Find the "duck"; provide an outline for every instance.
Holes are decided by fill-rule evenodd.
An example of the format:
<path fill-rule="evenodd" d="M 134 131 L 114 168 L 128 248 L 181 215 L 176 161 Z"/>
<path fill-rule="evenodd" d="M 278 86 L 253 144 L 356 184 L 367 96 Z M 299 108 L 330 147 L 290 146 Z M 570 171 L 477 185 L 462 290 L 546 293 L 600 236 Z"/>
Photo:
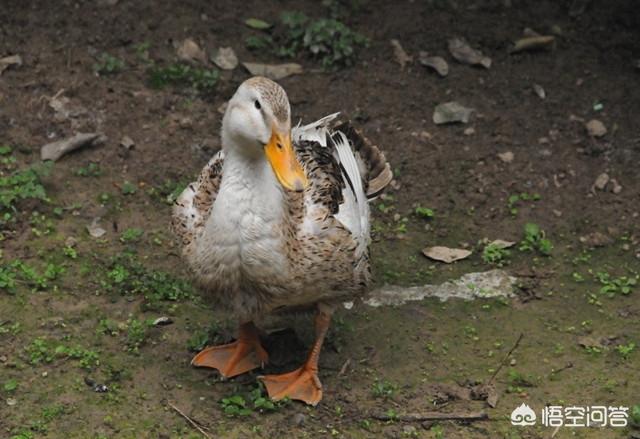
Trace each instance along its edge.
<path fill-rule="evenodd" d="M 226 379 L 266 366 L 270 357 L 262 345 L 256 322 L 268 315 L 290 312 L 315 311 L 315 340 L 304 363 L 297 369 L 287 373 L 259 376 L 271 400 L 296 399 L 315 406 L 323 397 L 323 388 L 317 373 L 320 352 L 334 312 L 341 303 L 362 296 L 371 282 L 370 253 L 370 201 L 380 195 L 392 180 L 393 174 L 383 152 L 355 129 L 350 121 L 340 121 L 338 112 L 309 124 L 292 126 L 290 101 L 284 89 L 274 81 L 263 77 L 253 77 L 243 81 L 228 103 L 222 120 L 221 149 L 208 162 L 195 182 L 188 185 L 175 202 L 172 214 L 172 225 L 185 261 L 200 289 L 234 316 L 238 322 L 238 336 L 232 343 L 206 347 L 192 359 L 192 366 L 216 369 Z"/>

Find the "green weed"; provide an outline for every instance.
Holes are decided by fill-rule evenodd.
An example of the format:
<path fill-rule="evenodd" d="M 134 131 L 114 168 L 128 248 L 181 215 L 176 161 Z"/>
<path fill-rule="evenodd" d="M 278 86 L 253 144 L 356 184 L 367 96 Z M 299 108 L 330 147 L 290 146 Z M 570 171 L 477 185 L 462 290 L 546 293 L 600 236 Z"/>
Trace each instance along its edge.
<path fill-rule="evenodd" d="M 120 241 L 124 243 L 130 243 L 139 241 L 142 236 L 143 236 L 144 232 L 142 229 L 136 228 L 128 228 L 122 233 L 120 237 Z"/>
<path fill-rule="evenodd" d="M 415 213 L 418 217 L 426 219 L 432 219 L 435 217 L 435 213 L 433 209 L 420 206 L 415 207 Z"/>
<path fill-rule="evenodd" d="M 511 253 L 508 249 L 494 243 L 490 243 L 484 247 L 482 254 L 482 260 L 486 263 L 494 265 L 501 267 L 508 263 L 508 259 Z"/>
<path fill-rule="evenodd" d="M 94 65 L 94 71 L 100 75 L 110 75 L 114 74 L 119 73 L 125 69 L 125 62 L 122 60 L 105 52 L 99 56 L 97 61 Z"/>
<path fill-rule="evenodd" d="M 638 281 L 638 277 L 637 275 L 633 277 L 629 276 L 612 277 L 608 272 L 600 271 L 595 274 L 596 278 L 601 285 L 600 293 L 612 297 L 617 294 L 628 295 L 632 292 Z"/>
<path fill-rule="evenodd" d="M 374 397 L 387 399 L 392 397 L 397 390 L 398 386 L 390 381 L 384 380 L 381 381 L 377 380 L 372 384 L 372 393 Z"/>
<path fill-rule="evenodd" d="M 4 176 L 0 176 L 0 229 L 14 219 L 14 215 L 18 211 L 20 202 L 26 200 L 35 200 L 47 202 L 49 201 L 44 187 L 41 182 L 41 178 L 48 175 L 51 166 L 50 162 L 40 165 L 34 165 L 23 170 L 15 171 L 8 175 Z"/>
<path fill-rule="evenodd" d="M 621 355 L 624 360 L 627 360 L 635 349 L 636 347 L 635 343 L 631 342 L 623 346 L 622 344 L 615 347 L 615 350 Z"/>
<path fill-rule="evenodd" d="M 550 240 L 545 237 L 545 233 L 536 223 L 527 223 L 524 227 L 524 239 L 520 242 L 519 251 L 536 251 L 545 256 L 550 256 L 553 246 Z"/>
<path fill-rule="evenodd" d="M 208 69 L 193 67 L 186 64 L 178 63 L 163 67 L 155 66 L 148 70 L 148 78 L 150 85 L 155 88 L 163 88 L 169 85 L 185 88 L 190 88 L 198 92 L 204 93 L 213 91 L 219 78 L 219 72 L 215 69 Z"/>
<path fill-rule="evenodd" d="M 165 272 L 157 270 L 149 270 L 131 253 L 122 253 L 112 259 L 101 282 L 102 287 L 108 291 L 118 292 L 123 295 L 142 295 L 145 299 L 147 308 L 159 308 L 162 301 L 178 301 L 193 298 L 193 291 L 190 284 Z"/>
<path fill-rule="evenodd" d="M 75 171 L 75 175 L 83 177 L 98 177 L 102 175 L 102 171 L 100 168 L 99 164 L 93 162 L 89 162 L 87 166 L 79 168 Z"/>
<path fill-rule="evenodd" d="M 352 30 L 342 22 L 333 18 L 311 19 L 301 12 L 285 12 L 281 14 L 279 25 L 272 35 L 267 34 L 253 35 L 247 38 L 245 42 L 248 49 L 263 51 L 267 50 L 283 58 L 293 58 L 303 54 L 318 60 L 325 69 L 332 70 L 352 65 L 355 59 L 357 50 L 368 45 L 368 39 L 362 35 Z"/>
<path fill-rule="evenodd" d="M 537 201 L 541 199 L 541 197 L 538 193 L 530 194 L 525 192 L 521 192 L 523 193 L 510 195 L 507 201 L 507 206 L 510 212 L 513 216 L 517 215 L 518 211 L 517 204 L 518 206 L 521 202 L 532 201 Z"/>

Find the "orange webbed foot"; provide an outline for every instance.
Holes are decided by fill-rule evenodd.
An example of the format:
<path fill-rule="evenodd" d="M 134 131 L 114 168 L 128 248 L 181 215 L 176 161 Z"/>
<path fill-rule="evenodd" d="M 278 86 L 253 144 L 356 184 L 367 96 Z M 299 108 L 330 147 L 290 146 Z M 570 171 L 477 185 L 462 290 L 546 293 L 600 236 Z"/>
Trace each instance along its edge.
<path fill-rule="evenodd" d="M 270 398 L 275 401 L 281 400 L 287 397 L 291 399 L 299 400 L 315 407 L 322 398 L 323 393 L 321 383 L 316 373 L 318 372 L 304 366 L 288 373 L 277 375 L 266 375 L 259 378 L 265 385 Z"/>
<path fill-rule="evenodd" d="M 268 361 L 268 355 L 261 345 L 257 329 L 250 322 L 240 326 L 240 334 L 238 340 L 228 344 L 217 346 L 208 347 L 201 351 L 192 359 L 191 364 L 197 367 L 205 367 L 217 369 L 223 377 L 228 378 L 236 376 L 247 372 L 259 367 L 263 367 Z"/>

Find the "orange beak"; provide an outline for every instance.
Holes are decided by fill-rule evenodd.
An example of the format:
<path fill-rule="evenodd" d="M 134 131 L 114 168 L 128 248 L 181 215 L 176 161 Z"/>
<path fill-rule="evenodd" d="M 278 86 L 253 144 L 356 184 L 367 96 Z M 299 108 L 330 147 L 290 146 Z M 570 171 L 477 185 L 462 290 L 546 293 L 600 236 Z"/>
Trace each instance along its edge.
<path fill-rule="evenodd" d="M 265 147 L 265 154 L 278 180 L 286 189 L 299 192 L 305 189 L 308 185 L 308 181 L 303 169 L 298 160 L 292 146 L 291 138 L 289 133 L 283 134 L 272 128 L 272 135 L 268 143 Z"/>

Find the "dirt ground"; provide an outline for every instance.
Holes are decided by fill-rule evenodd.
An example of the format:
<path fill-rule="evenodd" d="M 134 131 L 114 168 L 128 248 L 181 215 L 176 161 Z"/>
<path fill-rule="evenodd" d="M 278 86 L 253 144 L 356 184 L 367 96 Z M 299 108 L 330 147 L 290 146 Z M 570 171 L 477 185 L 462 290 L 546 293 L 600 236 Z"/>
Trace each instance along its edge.
<path fill-rule="evenodd" d="M 541 426 L 515 427 L 508 421 L 512 410 L 524 402 L 539 412 L 545 405 L 632 406 L 640 404 L 640 317 L 639 287 L 632 285 L 640 270 L 640 118 L 640 12 L 634 1 L 592 1 L 578 16 L 569 15 L 569 1 L 361 1 L 343 20 L 371 40 L 352 67 L 325 73 L 314 59 L 300 58 L 306 73 L 281 80 L 290 97 L 294 119 L 313 120 L 337 110 L 345 113 L 385 151 L 397 177 L 393 189 L 374 205 L 373 265 L 376 285 L 440 283 L 468 272 L 493 269 L 478 242 L 484 238 L 521 242 L 525 223 L 537 223 L 554 246 L 550 256 L 513 247 L 502 268 L 519 279 L 517 296 L 510 300 L 440 301 L 430 299 L 394 307 L 371 308 L 361 303 L 337 314 L 319 366 L 326 396 L 317 408 L 294 402 L 265 407 L 254 373 L 223 382 L 215 372 L 191 368 L 189 362 L 199 345 L 231 338 L 235 321 L 190 291 L 189 277 L 168 229 L 170 208 L 165 196 L 194 177 L 219 146 L 220 107 L 249 74 L 241 67 L 222 73 L 214 91 L 196 95 L 176 87 L 151 88 L 147 79 L 148 61 L 171 62 L 175 59 L 174 43 L 193 37 L 208 53 L 221 46 L 233 47 L 241 61 L 280 62 L 275 56 L 247 51 L 243 40 L 256 32 L 243 24 L 251 16 L 275 23 L 283 10 L 297 10 L 315 18 L 328 14 L 320 2 L 267 1 L 8 1 L 0 6 L 0 57 L 21 54 L 22 66 L 11 66 L 0 75 L 0 146 L 9 146 L 16 163 L 2 161 L 0 177 L 38 162 L 41 145 L 81 132 L 103 132 L 109 139 L 102 145 L 81 149 L 62 158 L 43 179 L 49 202 L 25 201 L 2 228 L 1 268 L 20 261 L 43 273 L 48 265 L 63 268 L 42 286 L 19 281 L 13 291 L 0 288 L 0 438 L 194 438 L 202 435 L 171 407 L 177 407 L 215 438 L 322 437 L 549 438 L 555 429 Z M 301 362 L 312 336 L 308 317 L 268 321 L 266 329 L 291 328 L 268 336 L 272 360 L 265 372 L 290 370 Z M 459 64 L 447 52 L 447 40 L 458 35 L 493 59 L 490 69 Z M 452 100 L 476 110 L 468 124 L 436 125 L 431 121 L 435 105 Z M 510 54 L 509 47 L 528 28 L 557 37 L 553 49 Z M 472 257 L 449 266 L 425 258 L 420 250 L 428 244 L 471 248 Z M 555 438 L 640 437 L 634 428 L 559 428 Z M 402 421 L 402 415 L 430 412 L 452 413 L 485 411 L 487 421 Z M 418 62 L 419 50 L 446 58 L 450 73 L 443 79 Z M 482 396 L 470 398 L 468 388 L 487 381 L 502 364 L 493 382 L 498 403 L 491 408 Z M 104 52 L 126 63 L 117 74 L 97 75 L 94 67 Z M 397 38 L 414 61 L 401 70 L 389 40 Z M 584 123 L 598 118 L 608 130 L 602 137 L 589 137 Z M 106 233 L 98 239 L 89 235 L 86 228 L 97 216 Z M 54 98 L 68 97 L 67 114 L 56 113 L 50 104 Z M 434 209 L 431 220 L 415 215 L 416 206 Z M 174 322 L 164 327 L 147 324 L 164 315 Z M 593 185 L 603 172 L 611 179 L 602 189 Z M 130 151 L 119 144 L 125 135 L 136 143 Z M 532 90 L 535 83 L 547 92 L 543 100 Z"/>

